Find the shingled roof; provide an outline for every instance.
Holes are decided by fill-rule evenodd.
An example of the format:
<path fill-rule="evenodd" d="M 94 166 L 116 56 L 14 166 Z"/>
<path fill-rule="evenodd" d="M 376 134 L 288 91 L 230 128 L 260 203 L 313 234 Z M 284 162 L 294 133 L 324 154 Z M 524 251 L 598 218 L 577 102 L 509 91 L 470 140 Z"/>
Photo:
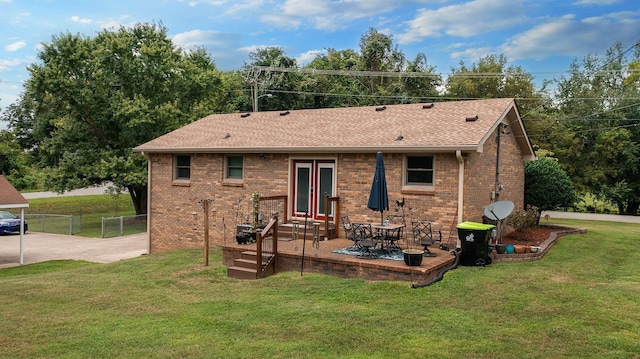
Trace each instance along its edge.
<path fill-rule="evenodd" d="M 3 175 L 0 175 L 0 208 L 21 208 L 28 207 L 28 202 L 13 186 Z"/>
<path fill-rule="evenodd" d="M 360 107 L 316 109 L 246 113 L 216 114 L 208 116 L 137 147 L 134 151 L 146 153 L 234 153 L 251 152 L 304 153 L 375 152 L 381 150 L 388 152 L 399 152 L 426 151 L 441 152 L 457 150 L 482 152 L 483 143 L 501 122 L 509 124 L 520 145 L 524 156 L 533 157 L 533 151 L 526 134 L 513 99 L 487 99 L 481 100 Z"/>

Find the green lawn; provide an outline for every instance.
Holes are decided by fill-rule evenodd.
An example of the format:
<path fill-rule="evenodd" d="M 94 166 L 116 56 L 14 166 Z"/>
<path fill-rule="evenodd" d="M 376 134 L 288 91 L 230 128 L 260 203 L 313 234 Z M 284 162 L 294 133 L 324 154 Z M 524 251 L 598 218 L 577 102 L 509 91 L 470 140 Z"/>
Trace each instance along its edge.
<path fill-rule="evenodd" d="M 298 272 L 281 273 L 259 281 L 241 281 L 227 278 L 219 248 L 212 249 L 209 268 L 202 266 L 202 250 L 184 250 L 146 256 L 110 264 L 58 261 L 0 270 L 0 357 L 23 358 L 45 357 L 84 358 L 483 358 L 638 358 L 640 354 L 640 229 L 638 225 L 604 222 L 552 220 L 555 224 L 588 227 L 588 234 L 563 237 L 542 260 L 533 262 L 503 262 L 484 267 L 460 267 L 446 274 L 442 281 L 425 288 L 413 289 L 405 282 L 371 282 Z"/>

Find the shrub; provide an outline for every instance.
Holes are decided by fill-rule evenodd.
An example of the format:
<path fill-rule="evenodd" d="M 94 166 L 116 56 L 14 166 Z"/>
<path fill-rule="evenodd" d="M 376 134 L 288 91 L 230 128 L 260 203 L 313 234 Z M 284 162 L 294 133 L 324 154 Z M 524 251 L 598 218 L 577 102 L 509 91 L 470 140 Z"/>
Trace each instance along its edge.
<path fill-rule="evenodd" d="M 563 207 L 572 207 L 577 200 L 574 186 L 566 172 L 555 159 L 547 157 L 540 157 L 538 160 L 525 162 L 525 204 L 537 207 L 542 211 L 547 210 L 554 210 Z"/>
<path fill-rule="evenodd" d="M 509 216 L 507 220 L 507 224 L 512 227 L 518 232 L 525 232 L 537 226 L 539 221 L 539 215 L 540 213 L 538 208 L 534 206 L 528 205 L 526 211 L 521 211 L 517 210 Z"/>

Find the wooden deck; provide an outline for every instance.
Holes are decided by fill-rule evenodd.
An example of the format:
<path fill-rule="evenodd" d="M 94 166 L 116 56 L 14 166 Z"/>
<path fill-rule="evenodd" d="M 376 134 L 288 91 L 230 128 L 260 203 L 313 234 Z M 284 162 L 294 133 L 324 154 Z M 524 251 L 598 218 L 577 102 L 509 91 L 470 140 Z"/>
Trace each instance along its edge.
<path fill-rule="evenodd" d="M 279 240 L 278 245 L 279 255 L 276 264 L 276 272 L 291 271 L 301 272 L 303 247 L 304 247 L 304 273 L 320 273 L 347 278 L 360 278 L 371 281 L 405 281 L 413 283 L 424 283 L 436 277 L 442 269 L 452 265 L 456 257 L 449 251 L 440 250 L 437 246 L 430 247 L 436 257 L 424 257 L 420 266 L 407 266 L 403 260 L 375 259 L 364 258 L 343 254 L 334 253 L 332 251 L 352 246 L 353 242 L 344 238 L 335 238 L 335 239 L 320 241 L 317 248 L 313 245 L 312 240 L 308 239 L 303 243 L 303 239 L 293 240 Z M 228 242 L 223 248 L 223 261 L 226 266 L 231 266 L 243 251 L 255 251 L 255 244 L 243 245 Z M 406 243 L 401 243 L 402 248 L 406 248 Z"/>

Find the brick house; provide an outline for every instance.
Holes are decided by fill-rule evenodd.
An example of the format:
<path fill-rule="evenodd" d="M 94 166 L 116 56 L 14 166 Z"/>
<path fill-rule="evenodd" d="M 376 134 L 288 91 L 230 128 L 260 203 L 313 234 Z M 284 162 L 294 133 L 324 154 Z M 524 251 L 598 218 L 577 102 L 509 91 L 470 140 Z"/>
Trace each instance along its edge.
<path fill-rule="evenodd" d="M 481 100 L 361 107 L 222 114 L 211 115 L 137 147 L 133 150 L 142 153 L 148 160 L 150 252 L 202 246 L 204 215 L 199 200 L 211 199 L 210 240 L 219 243 L 234 241 L 236 224 L 250 211 L 250 195 L 257 191 L 263 196 L 286 196 L 288 219 L 302 217 L 306 210 L 314 220 L 328 220 L 340 224 L 334 213 L 349 215 L 352 221 L 379 221 L 380 214 L 367 209 L 367 200 L 375 168 L 376 152 L 382 151 L 384 156 L 391 215 L 400 212 L 396 202 L 404 198 L 406 215 L 439 223 L 445 236 L 455 233 L 455 225 L 462 221 L 481 221 L 484 207 L 496 200 L 511 200 L 521 210 L 524 202 L 524 161 L 536 159 L 513 98 Z M 340 198 L 336 208 L 324 208 L 324 195 Z"/>

